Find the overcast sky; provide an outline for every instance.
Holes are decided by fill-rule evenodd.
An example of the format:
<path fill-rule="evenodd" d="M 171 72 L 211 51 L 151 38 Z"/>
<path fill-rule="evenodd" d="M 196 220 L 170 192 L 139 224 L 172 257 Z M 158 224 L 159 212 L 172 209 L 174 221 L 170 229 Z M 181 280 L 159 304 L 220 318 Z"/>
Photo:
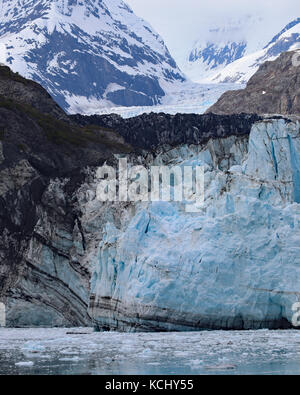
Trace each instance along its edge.
<path fill-rule="evenodd" d="M 279 31 L 290 21 L 300 16 L 300 0 L 196 0 L 125 0 L 131 7 L 137 15 L 146 19 L 163 38 L 176 60 L 191 48 L 196 40 L 207 34 L 208 29 L 214 25 L 219 25 L 229 18 L 240 18 L 250 13 L 264 18 L 266 22 L 266 29 L 270 31 L 270 35 L 276 34 Z"/>

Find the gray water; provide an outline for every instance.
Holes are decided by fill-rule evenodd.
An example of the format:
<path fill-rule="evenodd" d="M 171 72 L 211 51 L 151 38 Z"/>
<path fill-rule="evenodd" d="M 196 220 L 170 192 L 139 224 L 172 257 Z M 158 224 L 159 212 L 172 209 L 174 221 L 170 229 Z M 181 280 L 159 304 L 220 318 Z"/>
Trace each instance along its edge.
<path fill-rule="evenodd" d="M 286 374 L 300 374 L 300 331 L 270 331 L 266 330 L 254 331 L 211 331 L 184 333 L 131 333 L 123 334 L 110 332 L 102 333 L 93 333 L 92 329 L 87 328 L 75 329 L 8 329 L 0 328 L 0 375 L 18 374 L 22 375 L 59 374 L 67 375 L 82 374 L 94 375 L 99 374 L 127 375 L 136 374 L 156 375 L 163 374 L 173 375 L 194 374 L 223 374 L 231 375 L 248 374 L 265 374 L 269 375 Z"/>

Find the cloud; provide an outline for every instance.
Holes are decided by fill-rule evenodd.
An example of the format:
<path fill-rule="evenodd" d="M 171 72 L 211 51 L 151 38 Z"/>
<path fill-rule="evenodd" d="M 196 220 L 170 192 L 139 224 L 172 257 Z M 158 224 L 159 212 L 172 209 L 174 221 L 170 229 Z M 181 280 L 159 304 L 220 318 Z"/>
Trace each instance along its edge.
<path fill-rule="evenodd" d="M 148 21 L 158 33 L 162 36 L 175 59 L 179 60 L 188 53 L 192 47 L 195 40 L 207 37 L 209 29 L 214 26 L 218 26 L 226 24 L 230 20 L 234 20 L 245 17 L 248 14 L 258 17 L 263 18 L 264 24 L 262 27 L 265 35 L 271 37 L 282 29 L 286 24 L 300 15 L 300 5 L 299 0 L 218 0 L 175 0 L 125 0 L 132 8 L 137 15 L 142 17 Z"/>

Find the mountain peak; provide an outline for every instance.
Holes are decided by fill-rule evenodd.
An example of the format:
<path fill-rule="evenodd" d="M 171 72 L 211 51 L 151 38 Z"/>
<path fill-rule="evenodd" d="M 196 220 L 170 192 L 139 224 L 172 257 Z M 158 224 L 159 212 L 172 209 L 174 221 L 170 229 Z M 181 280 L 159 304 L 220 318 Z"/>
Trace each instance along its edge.
<path fill-rule="evenodd" d="M 101 106 L 121 105 L 125 106 L 157 104 L 165 94 L 165 87 L 184 78 L 161 38 L 148 23 L 136 16 L 130 8 L 121 0 L 34 0 L 1 0 L 0 5 L 0 62 L 8 65 L 15 71 L 40 83 L 64 109 L 70 112 L 82 111 L 86 105 Z"/>
<path fill-rule="evenodd" d="M 238 21 L 233 20 L 229 21 L 222 26 L 217 26 L 209 30 L 208 39 L 198 40 L 195 44 L 190 54 L 187 62 L 183 65 L 183 69 L 192 80 L 202 83 L 224 83 L 228 82 L 245 84 L 257 70 L 264 61 L 273 60 L 283 52 L 287 51 L 294 50 L 300 47 L 300 18 L 296 18 L 287 24 L 275 36 L 274 25 L 270 28 L 266 27 L 266 17 L 248 15 Z"/>
<path fill-rule="evenodd" d="M 272 39 L 264 48 L 265 49 L 267 48 L 276 42 L 283 34 L 291 29 L 295 26 L 299 24 L 300 24 L 300 17 L 287 24 L 277 35 L 275 35 Z"/>
<path fill-rule="evenodd" d="M 296 50 L 300 48 L 300 18 L 297 18 L 284 27 L 278 34 L 274 36 L 267 46 L 262 49 L 253 52 L 234 62 L 226 67 L 218 73 L 216 73 L 212 76 L 211 81 L 216 82 L 231 82 L 246 83 L 256 72 L 263 63 L 267 61 L 273 61 L 284 52 Z"/>
<path fill-rule="evenodd" d="M 213 25 L 209 28 L 207 33 L 200 39 L 195 42 L 192 49 L 189 54 L 185 63 L 182 68 L 190 78 L 195 81 L 204 83 L 211 82 L 211 77 L 216 75 L 216 72 L 223 69 L 228 65 L 248 54 L 259 49 L 271 38 L 261 33 L 264 28 L 264 19 L 258 15 L 246 14 L 237 18 L 230 18 L 224 21 L 222 25 Z"/>

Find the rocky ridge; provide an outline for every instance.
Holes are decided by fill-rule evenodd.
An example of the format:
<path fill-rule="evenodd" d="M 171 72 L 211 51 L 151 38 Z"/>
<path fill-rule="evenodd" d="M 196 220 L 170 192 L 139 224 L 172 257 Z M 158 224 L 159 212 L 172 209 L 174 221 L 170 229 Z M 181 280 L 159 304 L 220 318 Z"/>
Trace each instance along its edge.
<path fill-rule="evenodd" d="M 300 71 L 299 58 L 297 57 L 298 51 L 284 52 L 276 60 L 262 64 L 259 69 L 249 81 L 246 88 L 242 90 L 233 91 L 229 91 L 223 94 L 217 102 L 207 110 L 207 113 L 222 114 L 233 114 L 241 112 L 263 114 L 293 114 L 300 115 Z"/>

